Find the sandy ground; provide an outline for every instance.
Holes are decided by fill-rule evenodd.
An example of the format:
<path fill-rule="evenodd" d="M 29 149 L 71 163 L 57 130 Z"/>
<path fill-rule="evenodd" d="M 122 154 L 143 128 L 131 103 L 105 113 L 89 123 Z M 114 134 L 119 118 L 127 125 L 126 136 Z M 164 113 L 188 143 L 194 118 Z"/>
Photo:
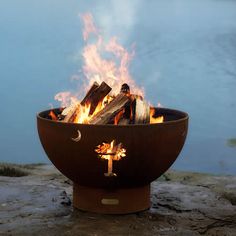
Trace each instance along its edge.
<path fill-rule="evenodd" d="M 63 176 L 52 165 L 28 165 L 30 166 L 18 167 L 30 174 L 22 177 L 8 177 L 0 176 L 0 235 L 82 235 L 103 235 L 182 235 L 217 235 L 221 236 L 225 235 L 236 236 L 236 176 L 217 176 L 194 173 L 180 172 L 170 171 L 156 181 L 152 182 L 152 192 L 151 196 L 152 206 L 149 210 L 135 214 L 123 215 L 103 215 L 81 211 L 74 209 L 71 204 L 72 198 L 72 189 L 71 182 Z"/>

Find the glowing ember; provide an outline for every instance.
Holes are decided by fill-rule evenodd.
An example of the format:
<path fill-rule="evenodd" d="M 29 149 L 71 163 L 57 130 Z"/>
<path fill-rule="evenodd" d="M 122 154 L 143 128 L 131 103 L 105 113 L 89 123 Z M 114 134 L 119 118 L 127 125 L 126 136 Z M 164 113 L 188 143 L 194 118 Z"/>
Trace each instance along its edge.
<path fill-rule="evenodd" d="M 155 118 L 154 116 L 155 114 L 155 109 L 154 108 L 150 108 L 150 122 L 151 124 L 158 123 L 163 123 L 164 121 L 164 116 L 159 116 Z"/>
<path fill-rule="evenodd" d="M 122 158 L 126 156 L 126 149 L 123 148 L 121 143 L 120 143 L 116 145 L 116 141 L 114 140 L 110 143 L 102 143 L 100 146 L 99 144 L 95 150 L 95 152 L 97 152 L 99 157 L 102 159 L 104 159 L 108 160 L 108 172 L 103 174 L 106 176 L 116 176 L 116 174 L 112 172 L 113 166 L 113 159 L 114 161 L 118 161 Z"/>

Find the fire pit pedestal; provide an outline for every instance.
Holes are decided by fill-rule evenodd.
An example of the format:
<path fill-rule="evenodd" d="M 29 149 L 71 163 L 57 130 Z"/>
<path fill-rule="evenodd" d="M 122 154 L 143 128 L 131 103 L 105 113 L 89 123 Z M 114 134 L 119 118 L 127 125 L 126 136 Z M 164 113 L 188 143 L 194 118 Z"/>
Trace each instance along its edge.
<path fill-rule="evenodd" d="M 89 187 L 85 186 L 81 186 L 75 183 L 74 182 L 73 191 L 73 206 L 78 209 L 92 212 L 110 214 L 124 214 L 132 212 L 137 212 L 145 210 L 150 207 L 150 184 L 142 187 L 117 189 L 106 189 Z"/>

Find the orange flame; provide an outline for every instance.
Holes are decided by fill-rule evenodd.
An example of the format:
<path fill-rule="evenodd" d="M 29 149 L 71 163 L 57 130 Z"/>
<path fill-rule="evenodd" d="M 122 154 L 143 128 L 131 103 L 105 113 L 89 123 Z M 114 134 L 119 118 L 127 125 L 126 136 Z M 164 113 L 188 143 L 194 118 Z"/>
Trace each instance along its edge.
<path fill-rule="evenodd" d="M 113 37 L 106 43 L 99 31 L 96 27 L 92 16 L 89 12 L 81 16 L 84 24 L 84 29 L 83 31 L 84 39 L 87 43 L 92 32 L 95 37 L 96 41 L 95 43 L 88 43 L 85 47 L 82 54 L 84 59 L 84 63 L 83 70 L 85 76 L 88 82 L 88 86 L 91 86 L 95 81 L 99 83 L 104 81 L 113 89 L 112 92 L 118 94 L 122 84 L 126 83 L 130 85 L 133 93 L 138 94 L 143 96 L 144 93 L 143 90 L 136 85 L 134 80 L 131 78 L 128 67 L 134 55 L 134 49 L 129 53 L 123 46 L 119 44 L 117 38 Z M 107 56 L 112 59 L 106 59 L 106 57 L 102 57 L 102 55 Z"/>
<path fill-rule="evenodd" d="M 114 173 L 113 172 L 113 160 L 117 161 L 126 156 L 126 149 L 123 148 L 121 143 L 120 142 L 117 146 L 115 143 L 115 140 L 114 140 L 110 143 L 102 143 L 100 146 L 99 144 L 95 150 L 99 155 L 98 155 L 100 158 L 108 160 L 108 172 L 103 174 L 106 176 L 118 176 Z"/>
<path fill-rule="evenodd" d="M 90 114 L 90 110 L 91 104 L 89 103 L 84 106 L 77 102 L 77 103 L 72 104 L 71 108 L 72 110 L 75 106 L 76 108 L 76 115 L 73 121 L 73 123 L 75 123 L 88 124 L 91 119 L 109 103 L 114 99 L 111 96 L 107 95 L 104 99 L 100 101 L 96 107 L 94 112 L 92 113 L 94 114 Z M 66 107 L 65 111 L 67 109 Z"/>
<path fill-rule="evenodd" d="M 95 110 L 91 116 L 90 114 L 89 120 L 94 117 L 97 113 L 103 109 L 104 109 L 105 106 L 113 100 L 113 98 L 111 96 L 107 95 L 103 100 L 99 102 Z"/>
<path fill-rule="evenodd" d="M 130 85 L 132 89 L 132 93 L 138 94 L 143 96 L 144 91 L 136 85 L 134 80 L 132 79 L 128 69 L 131 61 L 134 55 L 134 50 L 128 51 L 123 46 L 119 44 L 116 36 L 107 41 L 106 43 L 99 31 L 96 27 L 91 13 L 87 13 L 80 16 L 84 24 L 83 33 L 83 37 L 86 43 L 84 48 L 82 54 L 84 61 L 83 68 L 82 66 L 84 77 L 84 88 L 86 92 L 88 89 L 95 81 L 100 84 L 104 81 L 112 88 L 112 93 L 118 94 L 121 86 L 124 82 Z M 55 99 L 59 101 L 63 107 L 67 107 L 72 103 L 71 98 L 72 97 L 76 98 L 78 94 L 73 94 L 67 91 L 56 94 Z M 92 35 L 96 42 L 90 43 L 88 42 Z"/>
<path fill-rule="evenodd" d="M 80 105 L 79 108 L 78 110 L 77 108 L 77 113 L 75 119 L 74 118 L 74 123 L 82 123 L 87 124 L 89 123 L 90 115 L 89 117 L 90 108 L 90 104 L 86 104 L 85 106 Z"/>
<path fill-rule="evenodd" d="M 82 56 L 84 60 L 82 68 L 84 79 L 84 86 L 85 92 L 95 82 L 101 84 L 104 80 L 112 89 L 111 94 L 117 95 L 120 91 L 121 85 L 125 83 L 129 85 L 133 94 L 144 97 L 144 90 L 136 85 L 129 72 L 129 65 L 135 54 L 133 47 L 129 50 L 125 49 L 118 41 L 117 37 L 111 37 L 108 41 L 104 40 L 101 34 L 101 31 L 97 29 L 91 13 L 87 13 L 80 15 L 84 25 L 83 30 L 83 38 L 85 42 L 85 46 L 82 52 Z M 89 114 L 90 104 L 86 104 L 85 106 L 79 105 L 80 107 L 79 111 L 77 111 L 76 117 L 73 122 L 78 123 L 89 123 L 90 119 L 105 107 L 112 99 L 112 95 L 107 95 L 97 106 L 93 114 Z M 61 102 L 61 107 L 69 107 L 74 105 L 72 104 L 79 104 L 79 100 L 77 99 L 79 92 L 73 94 L 68 91 L 57 93 L 55 99 Z M 160 123 L 164 121 L 164 117 L 163 116 L 155 118 L 155 111 L 151 109 L 150 112 L 150 123 Z M 117 125 L 122 114 L 121 111 L 116 117 L 114 123 Z M 90 40 L 92 36 L 92 40 Z"/>
<path fill-rule="evenodd" d="M 124 113 L 126 111 L 123 109 L 115 116 L 114 121 L 114 125 L 118 125 L 119 121 Z"/>
<path fill-rule="evenodd" d="M 49 117 L 50 115 L 51 119 L 55 121 L 58 120 L 57 117 L 53 111 L 51 110 L 49 113 Z"/>
<path fill-rule="evenodd" d="M 111 155 L 112 160 L 116 160 L 117 161 L 126 156 L 126 149 L 123 148 L 121 143 L 120 142 L 117 146 L 115 143 L 115 139 L 114 141 L 113 139 L 111 143 L 102 143 L 100 146 L 99 144 L 95 150 L 99 155 L 100 158 L 109 160 Z"/>
<path fill-rule="evenodd" d="M 164 121 L 164 116 L 159 116 L 155 118 L 154 115 L 155 117 L 155 108 L 150 108 L 150 122 L 151 124 L 158 123 L 163 123 Z"/>

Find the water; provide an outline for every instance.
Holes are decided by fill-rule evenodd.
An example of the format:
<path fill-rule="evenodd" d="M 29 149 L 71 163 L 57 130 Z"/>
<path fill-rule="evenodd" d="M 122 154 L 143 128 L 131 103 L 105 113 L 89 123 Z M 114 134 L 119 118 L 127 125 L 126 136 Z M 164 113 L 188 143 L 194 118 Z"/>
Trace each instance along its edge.
<path fill-rule="evenodd" d="M 107 38 L 113 35 L 117 35 L 124 46 L 129 47 L 134 41 L 136 46 L 136 55 L 131 66 L 131 72 L 138 84 L 145 87 L 147 98 L 155 104 L 160 101 L 163 106 L 183 110 L 188 112 L 190 116 L 190 124 L 188 137 L 182 153 L 174 165 L 174 169 L 230 174 L 236 174 L 236 148 L 227 147 L 227 139 L 236 137 L 236 102 L 235 98 L 236 84 L 236 1 L 230 0 L 166 0 L 146 1 L 142 0 L 124 1 L 94 1 L 56 0 L 44 1 L 28 0 L 16 1 L 0 0 L 0 92 L 1 104 L 0 115 L 1 119 L 0 126 L 0 161 L 20 163 L 39 162 L 48 162 L 37 137 L 35 114 L 39 111 L 49 108 L 49 103 L 57 104 L 53 101 L 54 94 L 60 91 L 70 89 L 77 86 L 68 80 L 72 75 L 77 73 L 81 66 L 82 59 L 78 56 L 83 46 L 81 28 L 82 26 L 77 14 L 89 11 L 93 14 L 98 27 L 102 28 L 104 34 Z"/>

